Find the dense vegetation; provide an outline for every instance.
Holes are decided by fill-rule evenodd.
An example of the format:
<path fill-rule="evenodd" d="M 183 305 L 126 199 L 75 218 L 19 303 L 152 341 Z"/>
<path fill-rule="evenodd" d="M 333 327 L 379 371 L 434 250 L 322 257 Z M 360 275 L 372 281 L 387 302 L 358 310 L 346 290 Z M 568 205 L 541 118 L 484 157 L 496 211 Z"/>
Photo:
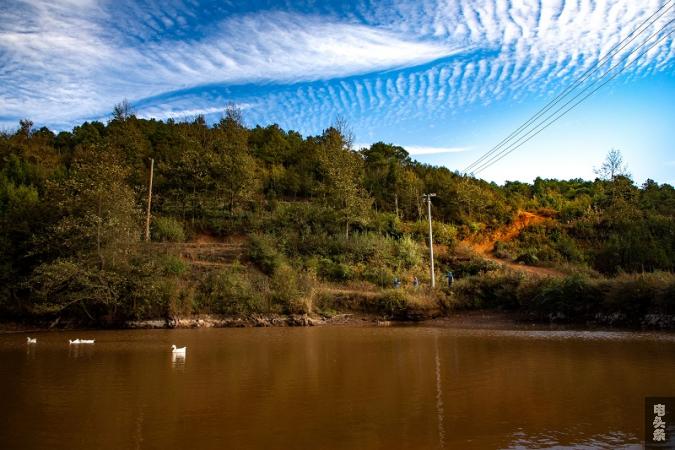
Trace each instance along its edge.
<path fill-rule="evenodd" d="M 210 128 L 200 116 L 190 123 L 137 119 L 124 104 L 117 107 L 109 123 L 88 122 L 57 134 L 45 128 L 35 130 L 29 120 L 22 121 L 17 131 L 0 134 L 0 313 L 11 318 L 64 316 L 111 323 L 132 318 L 163 317 L 201 312 L 240 314 L 275 312 L 300 313 L 333 308 L 317 287 L 326 283 L 357 284 L 365 289 L 390 287 L 397 276 L 407 284 L 414 275 L 427 284 L 426 211 L 421 194 L 437 192 L 433 207 L 438 276 L 449 268 L 465 279 L 456 291 L 470 294 L 460 304 L 478 306 L 486 291 L 488 267 L 476 257 L 458 255 L 456 243 L 485 235 L 510 223 L 519 211 L 527 210 L 549 218 L 522 231 L 516 239 L 495 244 L 496 255 L 528 264 L 574 267 L 579 277 L 601 280 L 618 274 L 656 272 L 662 289 L 650 299 L 665 312 L 663 292 L 672 292 L 672 272 L 675 267 L 675 190 L 649 180 L 638 188 L 615 159 L 610 158 L 594 181 L 537 179 L 534 183 L 508 182 L 503 186 L 413 161 L 402 147 L 381 143 L 355 151 L 344 123 L 328 128 L 320 136 L 304 136 L 275 126 L 246 128 L 238 111 L 231 108 L 220 122 Z M 246 260 L 242 263 L 195 267 L 180 254 L 180 243 L 199 237 L 236 238 L 246 247 Z M 152 212 L 152 243 L 142 242 L 150 157 L 155 161 Z M 406 296 L 386 289 L 377 297 L 378 311 L 394 313 Z M 452 293 L 438 293 L 443 304 L 459 303 Z M 536 295 L 522 295 L 513 304 L 527 305 Z M 483 302 L 485 306 L 508 306 L 506 302 Z"/>

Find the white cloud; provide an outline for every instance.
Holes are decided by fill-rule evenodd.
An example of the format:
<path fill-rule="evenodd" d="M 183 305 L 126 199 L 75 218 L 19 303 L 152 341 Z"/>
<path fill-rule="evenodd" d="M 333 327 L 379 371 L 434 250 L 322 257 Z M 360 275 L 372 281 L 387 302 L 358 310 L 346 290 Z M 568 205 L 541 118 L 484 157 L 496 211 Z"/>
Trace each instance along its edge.
<path fill-rule="evenodd" d="M 401 146 L 412 156 L 421 155 L 435 154 L 454 153 L 464 152 L 469 150 L 469 147 L 445 147 L 423 146 L 415 146 L 417 145 L 409 146 L 405 145 Z M 368 148 L 373 144 L 361 143 L 356 143 L 352 146 L 356 149 Z"/>
<path fill-rule="evenodd" d="M 468 104 L 487 103 L 507 97 L 517 99 L 531 92 L 547 95 L 586 70 L 662 5 L 666 0 L 543 0 L 539 2 L 491 0 L 394 0 L 385 6 L 366 1 L 345 17 L 358 17 L 363 24 L 336 14 L 321 17 L 280 11 L 233 15 L 200 29 L 199 38 L 166 35 L 194 23 L 198 2 L 164 1 L 132 2 L 113 10 L 94 0 L 12 0 L 11 4 L 0 6 L 0 117 L 29 116 L 36 122 L 63 123 L 99 116 L 123 98 L 145 101 L 139 115 L 163 118 L 198 111 L 217 114 L 229 100 L 251 104 L 249 116 L 262 122 L 282 119 L 298 128 L 321 130 L 339 113 L 367 128 L 429 115 L 450 114 Z M 671 69 L 675 48 L 673 38 L 665 39 L 629 71 L 633 76 Z M 241 93 L 238 98 L 190 92 L 190 88 L 214 84 L 229 86 L 250 83 L 274 83 L 279 89 Z M 387 69 L 408 68 L 462 52 L 467 55 L 400 72 Z M 645 37 L 664 25 L 672 14 L 673 9 L 646 31 Z M 639 38 L 612 60 L 617 63 L 640 42 Z M 313 80 L 341 80 L 316 86 Z"/>
<path fill-rule="evenodd" d="M 198 40 L 164 40 L 133 46 L 110 34 L 105 13 L 93 3 L 73 7 L 58 1 L 50 3 L 24 1 L 17 5 L 10 24 L 3 19 L 0 28 L 0 50 L 6 57 L 0 75 L 0 115 L 29 115 L 36 121 L 57 121 L 99 114 L 123 98 L 134 100 L 158 95 L 170 91 L 212 83 L 293 82 L 339 77 L 418 64 L 450 55 L 459 50 L 446 43 L 409 39 L 396 32 L 324 18 L 277 12 L 236 16 L 222 22 L 205 38 Z M 129 31 L 135 35 L 144 36 L 143 25 Z M 160 24 L 161 19 L 150 23 Z"/>
<path fill-rule="evenodd" d="M 160 108 L 154 107 L 150 107 L 143 110 L 143 112 L 136 114 L 138 118 L 149 119 L 153 118 L 163 120 L 171 118 L 180 120 L 181 119 L 192 118 L 201 115 L 208 116 L 206 115 L 221 114 L 223 116 L 229 106 L 233 106 L 243 111 L 252 107 L 252 104 L 228 102 L 225 106 L 205 107 L 190 107 L 186 105 L 174 105 L 170 106 L 164 105 Z"/>
<path fill-rule="evenodd" d="M 408 151 L 410 155 L 424 155 L 431 154 L 454 153 L 469 151 L 469 147 L 443 147 L 421 146 L 403 146 Z"/>
<path fill-rule="evenodd" d="M 375 23 L 385 24 L 393 30 L 420 30 L 423 38 L 427 35 L 450 42 L 462 42 L 468 47 L 486 50 L 469 60 L 455 62 L 453 69 L 460 72 L 459 81 L 452 81 L 453 95 L 460 104 L 490 99 L 496 94 L 523 90 L 545 92 L 552 83 L 568 80 L 590 68 L 611 49 L 662 7 L 651 26 L 645 27 L 646 31 L 611 58 L 611 64 L 622 61 L 648 36 L 665 25 L 672 19 L 673 7 L 665 0 L 648 0 L 640 3 L 630 0 L 543 0 L 539 2 L 492 0 L 458 1 L 451 4 L 446 0 L 395 0 L 388 8 L 371 11 L 369 5 L 360 10 L 361 14 Z M 654 67 L 660 68 L 673 58 L 675 41 L 671 38 L 664 40 L 630 70 L 637 73 L 645 72 Z M 400 22 L 399 17 L 407 17 L 405 23 Z M 502 73 L 495 81 L 493 74 Z M 427 11 L 436 11 L 431 16 Z"/>

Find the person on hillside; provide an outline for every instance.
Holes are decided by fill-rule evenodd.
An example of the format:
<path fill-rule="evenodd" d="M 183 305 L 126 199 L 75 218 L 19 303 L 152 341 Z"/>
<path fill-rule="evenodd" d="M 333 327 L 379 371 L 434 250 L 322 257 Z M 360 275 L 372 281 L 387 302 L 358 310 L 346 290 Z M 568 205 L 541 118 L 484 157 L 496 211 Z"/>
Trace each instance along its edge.
<path fill-rule="evenodd" d="M 454 282 L 454 276 L 452 271 L 448 270 L 446 274 L 448 285 L 449 288 L 452 287 L 452 286 Z"/>
<path fill-rule="evenodd" d="M 415 276 L 413 277 L 413 281 L 412 283 L 414 288 L 416 289 L 418 288 L 420 283 L 419 284 L 419 279 Z"/>
<path fill-rule="evenodd" d="M 396 288 L 400 288 L 401 286 L 401 282 L 399 278 L 398 277 L 394 277 L 393 282 L 393 287 Z"/>

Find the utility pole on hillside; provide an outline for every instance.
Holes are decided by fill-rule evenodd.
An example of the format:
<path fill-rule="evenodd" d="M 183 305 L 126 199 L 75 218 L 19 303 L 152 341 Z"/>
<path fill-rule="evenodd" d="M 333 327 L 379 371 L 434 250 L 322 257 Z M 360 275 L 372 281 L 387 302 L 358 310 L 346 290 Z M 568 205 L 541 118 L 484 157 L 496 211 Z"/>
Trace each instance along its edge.
<path fill-rule="evenodd" d="M 150 169 L 148 190 L 147 207 L 146 219 L 145 238 L 146 241 L 150 241 L 150 230 L 151 212 L 152 190 L 153 183 L 154 163 L 154 159 L 150 158 Z"/>
<path fill-rule="evenodd" d="M 434 288 L 435 286 L 435 272 L 434 265 L 433 242 L 432 222 L 431 213 L 431 198 L 437 195 L 434 193 L 430 193 L 428 194 L 423 194 L 423 198 L 426 200 L 427 204 L 428 213 L 429 231 L 429 240 L 430 260 L 431 282 L 431 287 Z"/>

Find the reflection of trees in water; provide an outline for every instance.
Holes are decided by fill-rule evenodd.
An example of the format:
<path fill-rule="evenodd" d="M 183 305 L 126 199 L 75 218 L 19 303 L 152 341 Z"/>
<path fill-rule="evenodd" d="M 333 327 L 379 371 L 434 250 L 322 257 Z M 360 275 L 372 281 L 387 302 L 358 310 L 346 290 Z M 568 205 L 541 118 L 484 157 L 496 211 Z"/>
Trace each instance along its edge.
<path fill-rule="evenodd" d="M 435 342 L 435 364 L 436 386 L 436 405 L 438 421 L 439 445 L 440 449 L 445 447 L 444 418 L 444 410 L 442 396 L 441 375 L 440 358 L 438 346 L 438 335 L 436 334 L 434 342 Z"/>

